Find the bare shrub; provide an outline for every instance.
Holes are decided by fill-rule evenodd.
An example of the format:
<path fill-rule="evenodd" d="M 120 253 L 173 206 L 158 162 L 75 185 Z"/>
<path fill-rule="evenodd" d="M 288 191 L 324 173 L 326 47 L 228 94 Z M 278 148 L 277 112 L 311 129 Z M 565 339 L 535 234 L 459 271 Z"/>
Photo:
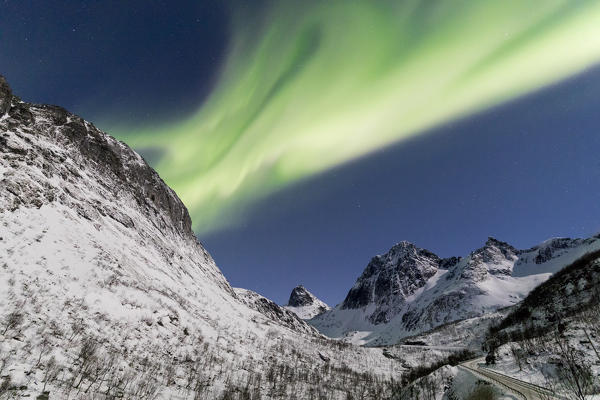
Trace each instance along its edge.
<path fill-rule="evenodd" d="M 495 400 L 497 397 L 495 393 L 490 384 L 478 382 L 476 388 L 468 395 L 467 400 Z"/>
<path fill-rule="evenodd" d="M 54 356 L 52 356 L 45 364 L 45 369 L 43 381 L 44 383 L 43 387 L 42 392 L 45 392 L 47 384 L 54 382 L 57 378 L 60 371 L 60 366 L 58 365 Z"/>
<path fill-rule="evenodd" d="M 572 347 L 566 339 L 557 334 L 555 338 L 561 362 L 557 368 L 557 377 L 560 385 L 569 394 L 570 398 L 581 400 L 585 400 L 587 395 L 592 393 L 594 382 L 594 376 L 590 366 L 580 352 Z"/>
<path fill-rule="evenodd" d="M 10 330 L 18 328 L 22 323 L 23 321 L 23 314 L 18 311 L 13 311 L 6 316 L 4 320 L 4 330 L 1 335 L 4 335 Z"/>
<path fill-rule="evenodd" d="M 4 378 L 3 378 L 1 383 L 0 384 L 0 396 L 1 396 L 9 391 L 11 387 L 11 379 L 10 375 L 9 375 Z"/>

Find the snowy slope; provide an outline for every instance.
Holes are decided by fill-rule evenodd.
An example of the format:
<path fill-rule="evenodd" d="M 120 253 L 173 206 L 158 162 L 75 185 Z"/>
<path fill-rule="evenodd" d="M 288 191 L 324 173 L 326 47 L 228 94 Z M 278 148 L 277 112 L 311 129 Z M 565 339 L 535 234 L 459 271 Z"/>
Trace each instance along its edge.
<path fill-rule="evenodd" d="M 304 322 L 301 318 L 292 311 L 278 305 L 272 301 L 253 291 L 236 287 L 234 290 L 240 300 L 242 300 L 246 305 L 271 319 L 275 323 L 286 326 L 296 331 L 314 335 L 319 335 L 318 331 L 313 327 Z"/>
<path fill-rule="evenodd" d="M 383 390 L 394 363 L 376 350 L 342 346 L 319 335 L 301 319 L 249 292 L 234 291 L 192 232 L 189 214 L 178 198 L 138 154 L 85 121 L 58 107 L 27 104 L 12 95 L 4 79 L 0 76 L 0 288 L 0 382 L 17 396 L 36 396 L 46 389 L 52 399 L 92 397 L 93 393 L 134 399 L 171 398 L 215 398 L 228 393 L 251 393 L 269 398 L 289 398 L 291 394 L 319 393 L 330 398 L 346 398 L 348 379 L 369 390 Z M 269 304 L 269 313 L 256 304 Z"/>
<path fill-rule="evenodd" d="M 319 299 L 313 294 L 307 290 L 304 286 L 300 285 L 292 290 L 288 303 L 284 308 L 292 312 L 302 319 L 307 320 L 323 313 L 331 309 L 328 305 Z"/>
<path fill-rule="evenodd" d="M 464 348 L 474 350 L 480 349 L 489 327 L 501 321 L 515 306 L 503 308 L 495 312 L 487 313 L 477 317 L 459 320 L 439 326 L 431 330 L 416 335 L 403 338 L 400 343 L 403 345 L 415 345 L 432 347 L 437 348 L 452 348 L 457 349 Z"/>
<path fill-rule="evenodd" d="M 512 377 L 544 386 L 570 398 L 582 398 L 572 392 L 573 386 L 569 385 L 576 376 L 580 386 L 588 394 L 600 394 L 600 383 L 597 379 L 600 373 L 600 250 L 585 255 L 554 274 L 551 278 L 536 288 L 503 319 L 494 325 L 487 333 L 486 339 L 488 354 L 494 354 L 495 364 L 488 366 Z"/>
<path fill-rule="evenodd" d="M 555 272 L 587 252 L 600 248 L 600 238 L 594 237 L 587 239 L 551 239 L 529 250 L 518 250 L 506 243 L 490 238 L 483 247 L 462 258 L 443 259 L 428 251 L 407 242 L 398 243 L 388 253 L 373 258 L 341 304 L 334 309 L 316 317 L 309 322 L 327 336 L 343 339 L 353 343 L 372 345 L 390 345 L 398 342 L 401 338 L 414 335 L 453 321 L 477 317 L 517 303 L 527 295 L 534 287 L 543 282 Z"/>

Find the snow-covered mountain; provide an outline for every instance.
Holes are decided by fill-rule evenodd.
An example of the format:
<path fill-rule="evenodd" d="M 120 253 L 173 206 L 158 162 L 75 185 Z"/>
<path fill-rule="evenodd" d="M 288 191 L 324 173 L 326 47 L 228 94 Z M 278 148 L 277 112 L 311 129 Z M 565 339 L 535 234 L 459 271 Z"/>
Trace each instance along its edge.
<path fill-rule="evenodd" d="M 307 320 L 323 313 L 331 309 L 328 305 L 319 299 L 305 288 L 305 286 L 299 285 L 292 290 L 288 303 L 284 308 L 292 312 L 302 319 Z"/>
<path fill-rule="evenodd" d="M 370 391 L 386 390 L 387 379 L 396 366 L 378 350 L 341 345 L 323 337 L 294 314 L 252 292 L 232 288 L 193 233 L 190 218 L 182 202 L 137 153 L 84 120 L 59 107 L 29 104 L 13 96 L 4 78 L 0 77 L 0 289 L 0 386 L 18 396 L 36 397 L 43 391 L 51 391 L 50 398 L 126 398 L 130 399 L 179 398 L 212 398 L 232 396 L 272 398 L 307 398 L 307 392 L 319 397 L 344 398 L 357 387 Z"/>
<path fill-rule="evenodd" d="M 0 292 L 0 396 L 61 399 L 102 398 L 142 399 L 287 398 L 389 398 L 394 388 L 394 381 L 409 367 L 415 368 L 445 354 L 457 345 L 480 345 L 481 331 L 501 317 L 497 314 L 480 315 L 518 302 L 540 282 L 588 252 L 600 249 L 600 238 L 578 239 L 551 239 L 529 250 L 518 250 L 491 237 L 483 247 L 462 258 L 443 258 L 403 241 L 384 255 L 373 258 L 339 307 L 315 316 L 308 325 L 304 319 L 328 307 L 301 286 L 293 290 L 288 306 L 281 307 L 257 293 L 232 287 L 192 232 L 189 213 L 176 195 L 137 153 L 84 120 L 59 107 L 25 103 L 12 94 L 4 78 L 0 79 Z M 314 327 L 324 334 L 370 345 L 395 343 L 400 339 L 463 318 L 471 318 L 414 339 L 448 348 L 423 350 L 417 346 L 396 346 L 391 350 L 354 346 L 322 336 Z M 580 285 L 578 276 L 562 289 L 569 296 Z M 460 335 L 466 329 L 478 330 L 471 335 Z"/>
<path fill-rule="evenodd" d="M 551 239 L 528 250 L 518 250 L 506 243 L 490 237 L 483 247 L 462 258 L 454 257 L 445 259 L 407 242 L 402 242 L 392 247 L 388 253 L 374 257 L 351 289 L 343 302 L 334 309 L 318 316 L 309 322 L 329 337 L 342 338 L 353 343 L 372 345 L 387 345 L 397 343 L 401 338 L 414 335 L 453 321 L 476 317 L 519 302 L 534 288 L 560 269 L 586 253 L 600 248 L 600 240 L 597 236 L 587 239 L 571 239 L 565 238 Z"/>

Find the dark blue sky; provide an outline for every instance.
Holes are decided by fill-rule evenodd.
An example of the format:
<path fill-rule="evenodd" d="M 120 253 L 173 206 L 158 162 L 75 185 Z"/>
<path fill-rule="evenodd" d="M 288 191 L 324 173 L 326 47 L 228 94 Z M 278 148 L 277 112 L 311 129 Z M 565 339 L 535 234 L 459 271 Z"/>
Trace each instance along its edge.
<path fill-rule="evenodd" d="M 130 1 L 112 0 L 94 1 L 26 0 L 20 1 L 0 0 L 0 72 L 7 78 L 16 93 L 32 101 L 59 104 L 96 122 L 107 120 L 124 122 L 175 119 L 195 110 L 211 89 L 225 50 L 228 36 L 228 12 L 224 1 L 177 0 L 177 8 L 169 1 Z"/>
<path fill-rule="evenodd" d="M 253 208 L 243 226 L 201 239 L 233 285 L 253 289 L 279 302 L 285 302 L 293 286 L 301 283 L 332 305 L 341 301 L 372 256 L 386 251 L 399 240 L 409 240 L 442 256 L 463 255 L 482 245 L 490 234 L 520 247 L 528 247 L 552 236 L 588 236 L 600 230 L 600 67 L 553 87 L 470 118 L 440 127 L 428 134 L 325 173 L 271 196 Z M 0 73 L 6 76 L 15 92 L 28 101 L 60 104 L 101 126 L 106 119 L 131 123 L 180 118 L 199 105 L 212 88 L 228 39 L 228 10 L 219 2 L 164 2 L 105 2 L 5 1 L 0 3 Z"/>
<path fill-rule="evenodd" d="M 528 248 L 548 238 L 558 236 L 588 236 L 600 231 L 600 72 L 598 68 L 571 80 L 484 113 L 437 129 L 412 141 L 395 146 L 296 186 L 272 197 L 253 210 L 252 217 L 245 226 L 203 240 L 233 284 L 250 287 L 283 303 L 291 286 L 300 282 L 332 305 L 341 301 L 372 256 L 386 252 L 396 241 L 409 240 L 442 256 L 463 256 L 483 245 L 490 235 L 522 248 Z"/>

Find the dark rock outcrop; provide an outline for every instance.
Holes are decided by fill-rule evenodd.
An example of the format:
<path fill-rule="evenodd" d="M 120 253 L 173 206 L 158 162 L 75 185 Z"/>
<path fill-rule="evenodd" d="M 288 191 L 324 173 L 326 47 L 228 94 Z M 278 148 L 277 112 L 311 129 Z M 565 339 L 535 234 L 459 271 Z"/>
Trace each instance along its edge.
<path fill-rule="evenodd" d="M 297 307 L 305 306 L 310 305 L 314 303 L 314 298 L 301 284 L 292 290 L 288 303 L 288 306 Z"/>
<path fill-rule="evenodd" d="M 300 318 L 304 320 L 309 320 L 331 309 L 330 307 L 310 292 L 303 286 L 299 285 L 292 290 L 288 303 L 284 308 L 285 308 L 294 313 Z"/>
<path fill-rule="evenodd" d="M 369 319 L 374 324 L 386 323 L 397 313 L 407 297 L 412 295 L 426 284 L 429 279 L 437 273 L 439 268 L 446 269 L 457 264 L 460 259 L 456 257 L 444 259 L 425 249 L 419 248 L 410 242 L 403 241 L 392 247 L 388 253 L 373 258 L 357 281 L 355 285 L 351 288 L 341 306 L 342 309 L 357 309 L 373 303 L 377 305 L 376 309 Z"/>
<path fill-rule="evenodd" d="M 11 105 L 12 99 L 12 92 L 9 86 L 4 77 L 0 75 L 0 116 L 6 114 L 9 110 Z"/>
<path fill-rule="evenodd" d="M 423 286 L 428 279 L 435 274 L 441 261 L 439 257 L 425 249 L 418 248 L 411 243 L 404 241 L 392 247 L 388 253 L 373 258 L 346 297 L 342 304 L 342 309 L 350 309 L 363 307 L 372 302 L 381 304 L 394 297 L 404 297 L 409 295 L 419 288 Z"/>

